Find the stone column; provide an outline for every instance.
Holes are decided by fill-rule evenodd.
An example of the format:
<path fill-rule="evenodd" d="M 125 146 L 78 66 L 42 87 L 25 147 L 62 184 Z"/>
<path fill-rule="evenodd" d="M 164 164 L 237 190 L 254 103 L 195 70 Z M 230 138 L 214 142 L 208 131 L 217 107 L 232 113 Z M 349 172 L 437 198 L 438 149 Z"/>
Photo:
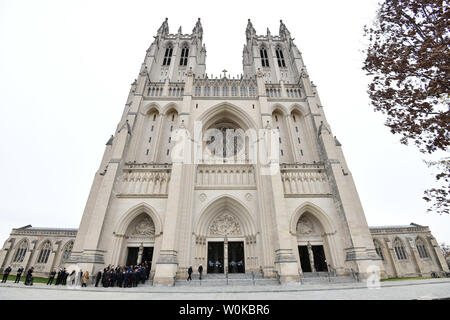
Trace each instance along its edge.
<path fill-rule="evenodd" d="M 24 268 L 24 272 L 26 272 L 31 265 L 31 262 L 34 256 L 34 254 L 36 250 L 37 242 L 38 242 L 37 240 L 33 240 L 31 243 L 31 245 L 32 249 L 28 250 L 27 251 L 25 256 L 23 265 L 25 266 Z"/>
<path fill-rule="evenodd" d="M 388 250 L 389 256 L 392 262 L 392 267 L 396 277 L 400 277 L 401 276 L 400 271 L 400 269 L 397 263 L 397 260 L 396 255 L 392 246 L 392 244 L 390 240 L 386 239 L 385 242 L 386 242 L 386 246 Z"/>
<path fill-rule="evenodd" d="M 425 275 L 424 274 L 424 268 L 422 262 L 422 261 L 419 255 L 413 239 L 412 239 L 408 237 L 407 240 L 408 245 L 409 243 L 410 249 L 414 257 L 414 259 L 416 263 L 416 267 L 418 271 L 418 275 L 421 276 Z"/>
<path fill-rule="evenodd" d="M 293 161 L 296 162 L 300 162 L 300 158 L 297 151 L 296 145 L 292 136 L 292 129 L 290 113 L 285 116 L 286 127 L 288 134 L 288 138 L 290 143 L 290 147 L 293 157 Z"/>
<path fill-rule="evenodd" d="M 227 236 L 225 236 L 224 241 L 224 272 L 225 274 L 229 273 L 229 268 L 228 270 L 229 265 L 228 264 L 228 240 Z"/>
<path fill-rule="evenodd" d="M 62 242 L 61 240 L 55 243 L 56 247 L 56 249 L 52 251 L 47 264 L 46 267 L 43 272 L 48 273 L 50 273 L 54 266 L 55 260 L 56 256 L 57 257 L 59 250 L 60 252 L 61 242 Z"/>
<path fill-rule="evenodd" d="M 429 236 L 428 239 L 430 242 L 434 252 L 437 258 L 437 262 L 439 267 L 442 271 L 449 272 L 449 268 L 444 257 L 441 249 L 435 238 L 431 236 Z"/>
<path fill-rule="evenodd" d="M 139 247 L 137 262 L 137 264 L 141 264 L 142 260 L 143 252 L 144 249 L 143 244 L 142 242 L 141 245 Z"/>
<path fill-rule="evenodd" d="M 308 241 L 307 246 L 309 257 L 311 269 L 312 272 L 316 272 L 315 266 L 314 263 L 314 257 L 311 244 Z"/>

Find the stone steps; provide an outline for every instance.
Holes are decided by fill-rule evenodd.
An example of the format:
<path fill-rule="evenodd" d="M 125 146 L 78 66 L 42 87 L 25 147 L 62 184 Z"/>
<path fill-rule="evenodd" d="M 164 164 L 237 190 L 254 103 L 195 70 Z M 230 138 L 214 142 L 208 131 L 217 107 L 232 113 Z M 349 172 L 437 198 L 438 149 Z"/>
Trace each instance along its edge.
<path fill-rule="evenodd" d="M 340 276 L 326 277 L 321 276 L 317 277 L 305 277 L 301 279 L 301 283 L 304 285 L 324 284 L 345 283 L 354 283 L 357 281 L 351 276 Z"/>
<path fill-rule="evenodd" d="M 279 284 L 278 280 L 274 279 L 255 279 L 254 281 L 251 279 L 228 279 L 228 283 L 226 279 L 209 279 L 201 280 L 196 279 L 191 281 L 181 280 L 176 280 L 175 286 L 204 286 L 213 287 L 236 286 L 250 286 L 275 285 Z"/>
<path fill-rule="evenodd" d="M 202 276 L 202 280 L 200 281 L 197 274 L 193 275 L 193 281 L 179 280 L 181 279 L 176 280 L 175 286 L 219 286 L 217 287 L 226 286 L 241 286 L 264 285 L 274 285 L 279 284 L 278 280 L 274 279 L 264 279 L 262 273 L 255 273 L 254 276 L 250 273 L 242 273 L 240 274 L 237 273 L 233 274 L 228 274 L 228 282 L 225 274 L 207 274 Z"/>

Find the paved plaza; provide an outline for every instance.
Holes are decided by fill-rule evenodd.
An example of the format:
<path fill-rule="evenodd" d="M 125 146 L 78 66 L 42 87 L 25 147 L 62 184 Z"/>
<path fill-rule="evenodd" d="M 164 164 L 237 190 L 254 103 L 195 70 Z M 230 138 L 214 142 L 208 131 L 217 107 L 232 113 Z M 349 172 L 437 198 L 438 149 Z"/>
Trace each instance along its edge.
<path fill-rule="evenodd" d="M 0 285 L 0 300 L 18 299 L 23 300 L 36 300 L 40 299 L 49 300 L 53 299 L 74 300 L 81 299 L 90 300 L 94 299 L 111 300 L 120 300 L 124 299 L 139 300 L 213 300 L 217 299 L 230 300 L 256 300 L 260 299 L 271 300 L 314 300 L 318 299 L 329 300 L 402 300 L 418 299 L 422 300 L 439 299 L 450 299 L 450 279 L 429 279 L 425 280 L 410 280 L 382 282 L 380 288 L 370 289 L 363 283 L 338 284 L 330 285 L 295 285 L 247 286 L 203 287 L 191 287 L 187 286 L 179 287 L 158 287 L 147 285 L 142 285 L 136 288 L 110 288 L 96 287 L 79 288 L 48 286 L 39 283 L 27 288 L 23 283 L 17 284 L 10 282 Z"/>

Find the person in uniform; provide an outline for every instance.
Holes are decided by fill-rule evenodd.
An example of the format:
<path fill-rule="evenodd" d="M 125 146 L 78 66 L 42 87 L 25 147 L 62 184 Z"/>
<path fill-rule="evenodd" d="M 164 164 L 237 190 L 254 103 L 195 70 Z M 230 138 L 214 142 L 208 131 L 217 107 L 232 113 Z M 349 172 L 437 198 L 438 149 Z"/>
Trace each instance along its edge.
<path fill-rule="evenodd" d="M 50 276 L 48 280 L 47 285 L 51 285 L 55 277 L 56 273 L 56 269 L 54 269 L 50 274 Z"/>
<path fill-rule="evenodd" d="M 11 271 L 12 270 L 10 266 L 8 266 L 4 271 L 3 276 L 2 283 L 5 283 L 6 282 L 9 275 Z"/>
<path fill-rule="evenodd" d="M 21 276 L 24 270 L 25 269 L 21 266 L 22 267 L 18 267 L 20 268 L 18 269 L 15 281 L 15 283 L 19 283 L 20 281 Z"/>

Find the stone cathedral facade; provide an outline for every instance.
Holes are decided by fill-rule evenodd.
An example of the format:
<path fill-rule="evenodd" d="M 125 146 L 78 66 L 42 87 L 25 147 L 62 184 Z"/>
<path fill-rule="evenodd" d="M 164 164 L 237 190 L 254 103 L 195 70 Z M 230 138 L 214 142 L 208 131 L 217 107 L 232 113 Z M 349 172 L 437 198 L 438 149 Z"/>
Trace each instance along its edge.
<path fill-rule="evenodd" d="M 148 49 L 136 80 L 132 83 L 121 119 L 114 134 L 107 143 L 103 158 L 94 179 L 79 229 L 52 229 L 27 227 L 14 229 L 4 246 L 0 258 L 0 268 L 36 265 L 42 274 L 61 266 L 75 264 L 92 273 L 108 265 L 131 265 L 147 261 L 151 263 L 151 276 L 154 284 L 171 285 L 178 278 L 186 277 L 188 267 L 203 265 L 205 273 L 262 273 L 265 278 L 277 278 L 282 283 L 297 282 L 308 272 L 332 271 L 339 275 L 347 275 L 356 270 L 363 278 L 376 269 L 383 276 L 425 275 L 432 271 L 449 271 L 437 243 L 427 227 L 416 225 L 369 228 L 351 173 L 346 163 L 340 143 L 332 133 L 316 88 L 310 79 L 301 54 L 286 26 L 280 21 L 279 35 L 258 35 L 249 19 L 245 34 L 246 41 L 243 50 L 243 75 L 233 78 L 225 73 L 219 77 L 209 77 L 206 73 L 206 47 L 203 41 L 203 29 L 199 18 L 191 33 L 185 34 L 180 27 L 177 33 L 171 35 L 166 19 L 158 30 L 153 42 Z"/>

